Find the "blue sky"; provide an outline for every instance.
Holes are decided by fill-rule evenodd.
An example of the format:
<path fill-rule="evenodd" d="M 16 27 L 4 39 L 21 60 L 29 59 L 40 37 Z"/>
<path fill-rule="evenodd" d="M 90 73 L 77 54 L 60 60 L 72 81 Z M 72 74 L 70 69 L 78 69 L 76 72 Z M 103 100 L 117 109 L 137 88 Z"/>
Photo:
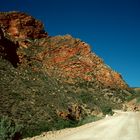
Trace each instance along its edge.
<path fill-rule="evenodd" d="M 22 11 L 28 13 L 36 18 L 41 20 L 45 25 L 46 30 L 51 36 L 58 35 L 70 34 L 74 37 L 79 38 L 84 41 L 91 45 L 91 49 L 105 61 L 105 63 L 112 67 L 116 71 L 122 74 L 123 77 L 128 84 L 133 87 L 140 87 L 140 41 L 140 4 L 139 0 L 22 0 L 3 0 L 0 5 L 0 11 Z"/>

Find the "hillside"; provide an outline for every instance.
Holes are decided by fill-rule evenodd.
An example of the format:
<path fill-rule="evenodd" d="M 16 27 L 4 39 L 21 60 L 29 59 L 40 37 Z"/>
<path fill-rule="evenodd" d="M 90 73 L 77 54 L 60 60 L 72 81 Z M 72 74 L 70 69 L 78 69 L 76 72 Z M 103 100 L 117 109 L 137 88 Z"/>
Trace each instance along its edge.
<path fill-rule="evenodd" d="M 1 92 L 0 97 L 0 117 L 7 116 L 15 121 L 15 122 L 24 126 L 24 131 L 23 133 L 24 137 L 37 134 L 43 131 L 59 129 L 72 126 L 80 120 L 90 115 L 97 116 L 101 116 L 107 113 L 110 109 L 121 108 L 123 103 L 131 94 L 131 90 L 120 74 L 114 71 L 102 61 L 103 60 L 90 50 L 90 46 L 86 43 L 69 35 L 52 37 L 45 31 L 42 23 L 27 14 L 19 12 L 9 12 L 5 13 L 0 13 L 0 88 Z"/>
<path fill-rule="evenodd" d="M 138 86 L 137 88 L 133 88 L 133 89 L 136 94 L 140 94 L 140 88 Z"/>

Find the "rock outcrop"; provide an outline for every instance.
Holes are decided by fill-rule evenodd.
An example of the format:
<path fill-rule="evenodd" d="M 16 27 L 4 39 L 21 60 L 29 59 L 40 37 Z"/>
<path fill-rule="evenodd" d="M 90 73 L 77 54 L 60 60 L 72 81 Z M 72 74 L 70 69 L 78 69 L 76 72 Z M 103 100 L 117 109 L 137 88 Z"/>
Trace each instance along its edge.
<path fill-rule="evenodd" d="M 96 55 L 96 54 L 91 52 L 90 47 L 88 44 L 78 39 L 73 38 L 69 35 L 64 36 L 48 37 L 48 35 L 44 30 L 43 24 L 40 21 L 36 20 L 32 17 L 24 13 L 16 12 L 11 12 L 9 13 L 0 13 L 0 24 L 4 34 L 8 36 L 14 40 L 19 44 L 19 47 L 23 47 L 27 48 L 27 47 L 35 45 L 39 47 L 38 48 L 42 47 L 43 48 L 41 52 L 37 53 L 34 57 L 34 59 L 38 59 L 38 60 L 42 61 L 44 69 L 51 75 L 59 76 L 59 78 L 63 78 L 67 79 L 67 82 L 72 82 L 79 78 L 88 81 L 97 81 L 101 84 L 107 87 L 111 87 L 127 89 L 128 85 L 124 82 L 120 74 L 114 71 L 106 65 L 104 64 L 103 60 Z M 27 49 L 23 50 L 24 49 L 18 49 L 18 53 L 20 61 L 21 63 L 23 58 L 26 59 L 26 53 Z M 33 50 L 33 54 L 35 50 Z"/>
<path fill-rule="evenodd" d="M 97 81 L 104 86 L 109 87 L 119 88 L 126 89 L 128 88 L 128 85 L 125 83 L 120 74 L 114 71 L 108 66 L 104 63 L 102 59 L 97 56 L 96 54 L 91 52 L 90 47 L 88 44 L 78 39 L 76 39 L 69 35 L 65 35 L 67 36 L 60 36 L 52 37 L 46 40 L 42 41 L 39 45 L 44 47 L 44 51 L 40 52 L 38 55 L 39 59 L 44 62 L 43 63 L 45 68 L 51 73 L 61 77 L 67 79 L 68 82 L 72 82 L 77 79 L 82 79 L 88 81 Z"/>
<path fill-rule="evenodd" d="M 46 37 L 47 35 L 47 34 L 44 30 L 43 24 L 39 21 L 33 18 L 33 17 L 21 12 L 10 12 L 6 13 L 0 13 L 0 26 L 6 31 L 4 32 L 11 36 L 15 38 L 23 39 L 30 38 L 32 39 Z"/>

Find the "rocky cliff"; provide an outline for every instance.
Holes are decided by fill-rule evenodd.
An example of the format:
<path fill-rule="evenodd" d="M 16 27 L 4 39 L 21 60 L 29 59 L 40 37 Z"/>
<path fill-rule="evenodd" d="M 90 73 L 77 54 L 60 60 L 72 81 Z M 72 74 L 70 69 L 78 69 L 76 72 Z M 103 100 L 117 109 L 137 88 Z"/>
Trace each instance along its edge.
<path fill-rule="evenodd" d="M 109 108 L 121 108 L 124 101 L 125 101 L 126 97 L 130 95 L 130 89 L 123 79 L 121 75 L 113 70 L 103 62 L 103 60 L 90 50 L 90 46 L 86 43 L 69 35 L 51 37 L 45 31 L 42 23 L 27 14 L 19 12 L 9 12 L 5 13 L 0 13 L 0 87 L 1 91 L 0 104 L 0 116 L 7 115 L 19 123 L 25 124 L 26 121 L 28 130 L 33 129 L 38 132 L 36 125 L 39 130 L 39 124 L 47 123 L 56 128 L 58 127 L 54 125 L 58 120 L 58 116 L 66 120 L 79 120 L 89 115 L 100 115 L 106 113 Z M 46 126 L 45 130 L 52 129 L 47 127 Z"/>
<path fill-rule="evenodd" d="M 114 71 L 106 65 L 104 64 L 103 60 L 96 55 L 96 54 L 91 52 L 90 47 L 87 43 L 84 42 L 79 39 L 76 39 L 69 35 L 52 37 L 48 37 L 47 33 L 44 30 L 43 25 L 40 21 L 36 20 L 32 17 L 27 15 L 28 14 L 17 12 L 13 12 L 9 13 L 1 13 L 0 16 L 0 24 L 4 34 L 11 38 L 14 42 L 19 45 L 19 47 L 16 53 L 17 53 L 20 62 L 22 63 L 22 59 L 28 59 L 26 55 L 26 50 L 33 45 L 36 46 L 43 51 L 37 53 L 32 59 L 37 59 L 43 63 L 44 71 L 46 68 L 46 70 L 50 75 L 52 74 L 67 79 L 68 82 L 75 80 L 80 78 L 87 81 L 93 81 L 95 80 L 102 84 L 102 85 L 107 86 L 126 89 L 128 88 L 127 84 L 124 82 L 120 74 Z M 21 48 L 23 47 L 27 48 L 24 50 Z M 33 50 L 32 53 L 33 53 L 37 50 Z M 30 57 L 32 56 L 27 56 Z"/>

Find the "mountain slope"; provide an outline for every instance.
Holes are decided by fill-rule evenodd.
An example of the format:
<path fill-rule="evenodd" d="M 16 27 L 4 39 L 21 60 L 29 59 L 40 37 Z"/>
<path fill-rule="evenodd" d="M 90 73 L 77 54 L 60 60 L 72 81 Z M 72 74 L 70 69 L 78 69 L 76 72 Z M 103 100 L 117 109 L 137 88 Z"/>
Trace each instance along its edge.
<path fill-rule="evenodd" d="M 0 88 L 1 92 L 0 99 L 0 116 L 7 116 L 11 118 L 16 122 L 24 125 L 24 136 L 31 135 L 31 131 L 37 133 L 43 131 L 63 128 L 62 123 L 64 123 L 64 127 L 69 127 L 81 119 L 89 115 L 101 116 L 101 115 L 106 113 L 112 108 L 121 108 L 123 103 L 128 96 L 131 95 L 131 90 L 122 78 L 121 75 L 114 71 L 103 62 L 103 60 L 90 50 L 90 46 L 86 43 L 69 35 L 51 37 L 44 31 L 43 24 L 39 21 L 24 13 L 18 12 L 10 12 L 6 13 L 0 13 Z"/>

